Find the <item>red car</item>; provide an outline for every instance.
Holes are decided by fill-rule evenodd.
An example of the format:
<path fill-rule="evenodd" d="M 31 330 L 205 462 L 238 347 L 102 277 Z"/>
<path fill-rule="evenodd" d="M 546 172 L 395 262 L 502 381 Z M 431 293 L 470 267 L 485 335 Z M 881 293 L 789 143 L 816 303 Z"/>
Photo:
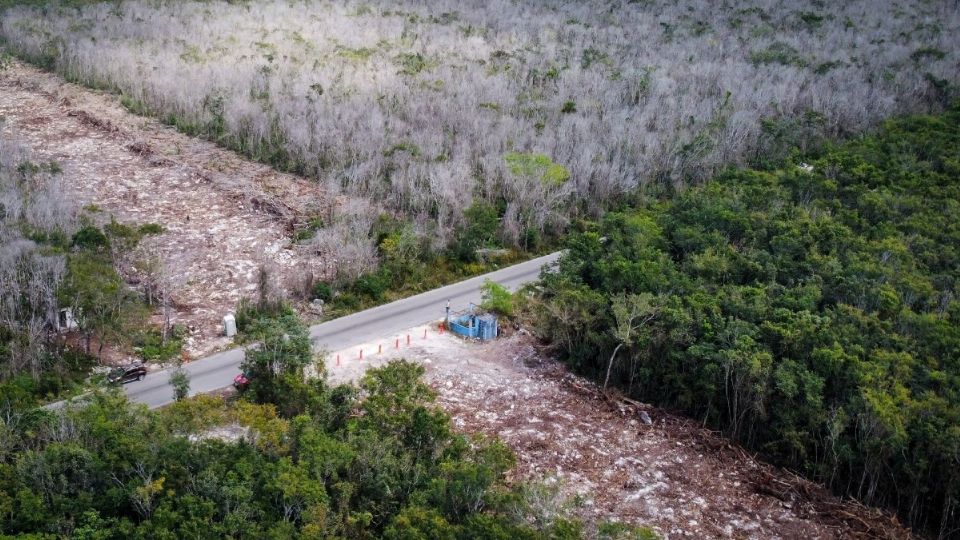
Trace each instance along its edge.
<path fill-rule="evenodd" d="M 234 377 L 233 385 L 237 390 L 242 391 L 246 389 L 250 381 L 246 373 L 241 373 Z"/>

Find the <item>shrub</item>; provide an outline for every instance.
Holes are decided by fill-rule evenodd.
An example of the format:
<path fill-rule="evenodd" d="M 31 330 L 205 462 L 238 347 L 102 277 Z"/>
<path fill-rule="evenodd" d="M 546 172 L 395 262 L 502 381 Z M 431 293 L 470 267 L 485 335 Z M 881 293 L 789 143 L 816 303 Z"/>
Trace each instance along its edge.
<path fill-rule="evenodd" d="M 38 401 L 44 394 L 38 388 L 38 384 L 28 374 L 22 374 L 0 382 L 0 406 L 9 406 L 15 409 L 26 409 L 36 405 Z"/>
<path fill-rule="evenodd" d="M 512 293 L 503 286 L 488 279 L 484 283 L 481 287 L 481 305 L 482 309 L 507 317 L 512 317 L 514 313 L 514 297 Z"/>
<path fill-rule="evenodd" d="M 533 153 L 508 152 L 504 158 L 511 173 L 519 177 L 532 178 L 537 179 L 548 185 L 557 185 L 565 183 L 570 177 L 569 171 L 561 165 L 554 163 L 551 158 L 543 154 Z"/>
<path fill-rule="evenodd" d="M 135 341 L 134 345 L 140 348 L 140 355 L 143 360 L 155 362 L 162 362 L 171 360 L 177 357 L 181 352 L 185 330 L 182 326 L 175 326 L 170 333 L 165 343 L 164 342 L 161 329 L 157 328 L 153 328 L 141 333 L 140 337 Z"/>
<path fill-rule="evenodd" d="M 142 235 L 157 235 L 162 234 L 165 230 L 160 224 L 154 223 L 147 223 L 138 227 L 138 232 Z"/>
<path fill-rule="evenodd" d="M 293 238 L 294 242 L 303 242 L 313 238 L 318 230 L 324 227 L 324 220 L 318 217 L 314 217 L 305 224 L 294 231 Z"/>
<path fill-rule="evenodd" d="M 399 74 L 410 75 L 417 75 L 423 71 L 433 67 L 436 63 L 426 60 L 424 56 L 418 53 L 404 53 L 397 56 L 394 61 L 400 68 Z"/>
<path fill-rule="evenodd" d="M 801 67 L 807 65 L 807 61 L 803 58 L 795 48 L 784 42 L 775 42 L 765 49 L 752 51 L 749 55 L 749 61 L 756 66 L 767 64 L 771 64 L 792 65 Z"/>
<path fill-rule="evenodd" d="M 355 49 L 345 48 L 340 48 L 337 52 L 338 55 L 344 58 L 359 62 L 364 62 L 370 58 L 375 52 L 375 50 L 371 48 L 359 48 Z M 322 91 L 318 93 L 322 95 Z"/>
<path fill-rule="evenodd" d="M 362 304 L 360 299 L 353 291 L 346 291 L 339 293 L 334 302 L 337 307 L 347 311 L 354 311 L 360 308 Z"/>
<path fill-rule="evenodd" d="M 358 293 L 374 300 L 380 300 L 389 287 L 391 281 L 384 271 L 378 271 L 378 272 L 366 274 L 358 278 L 354 283 L 352 289 Z"/>
<path fill-rule="evenodd" d="M 814 70 L 814 72 L 819 75 L 825 74 L 834 69 L 842 67 L 844 64 L 843 62 L 835 61 L 830 61 L 819 64 Z"/>
<path fill-rule="evenodd" d="M 313 298 L 319 298 L 325 302 L 329 302 L 332 298 L 332 290 L 329 284 L 322 281 L 318 281 L 313 284 L 312 290 L 312 294 Z"/>
<path fill-rule="evenodd" d="M 242 298 L 238 303 L 235 318 L 238 332 L 255 333 L 255 327 L 257 322 L 264 320 L 276 319 L 294 314 L 292 308 L 284 302 L 280 301 L 262 303 L 254 301 L 248 298 Z"/>
<path fill-rule="evenodd" d="M 178 367 L 170 376 L 170 384 L 173 389 L 174 401 L 181 401 L 189 395 L 190 387 L 190 378 L 188 373 L 182 367 Z"/>
<path fill-rule="evenodd" d="M 922 47 L 913 52 L 910 56 L 914 61 L 919 62 L 926 59 L 942 60 L 947 54 L 943 51 L 933 47 Z"/>
<path fill-rule="evenodd" d="M 581 57 L 581 69 L 588 69 L 596 63 L 608 66 L 612 64 L 610 57 L 604 52 L 594 48 L 590 47 L 583 50 Z"/>
<path fill-rule="evenodd" d="M 423 273 L 425 266 L 421 263 L 428 250 L 421 238 L 416 233 L 411 225 L 393 220 L 385 221 L 379 220 L 374 226 L 381 263 L 381 269 L 380 273 L 389 278 L 389 285 L 400 288 L 406 283 L 416 282 Z"/>
<path fill-rule="evenodd" d="M 606 521 L 599 524 L 597 528 L 597 538 L 604 540 L 658 540 L 660 537 L 651 529 L 647 527 L 637 526 L 615 521 Z"/>
<path fill-rule="evenodd" d="M 461 260 L 468 262 L 474 261 L 476 257 L 475 251 L 479 248 L 497 246 L 497 233 L 499 226 L 499 213 L 496 207 L 489 203 L 478 199 L 465 211 L 465 224 L 458 229 L 456 242 L 454 250 L 456 256 Z"/>
<path fill-rule="evenodd" d="M 820 28 L 826 19 L 826 17 L 812 12 L 800 12 L 798 16 L 803 26 L 808 30 L 812 31 Z"/>
<path fill-rule="evenodd" d="M 97 227 L 93 225 L 83 225 L 73 236 L 71 240 L 71 246 L 78 247 L 82 249 L 96 249 L 109 246 L 109 241 L 106 235 Z"/>
<path fill-rule="evenodd" d="M 25 373 L 14 376 L 0 382 L 0 407 L 8 405 L 15 409 L 28 409 L 44 401 L 50 401 L 60 398 L 82 384 L 90 370 L 97 362 L 94 357 L 74 349 L 47 351 L 49 357 L 59 357 L 60 364 L 58 369 L 42 374 L 35 379 L 30 375 Z M 6 353 L 4 343 L 6 339 L 0 326 L 0 360 L 3 360 Z"/>
<path fill-rule="evenodd" d="M 421 150 L 417 145 L 407 141 L 403 141 L 395 144 L 383 152 L 384 157 L 390 157 L 399 152 L 403 152 L 408 154 L 413 157 L 417 157 L 421 155 Z"/>

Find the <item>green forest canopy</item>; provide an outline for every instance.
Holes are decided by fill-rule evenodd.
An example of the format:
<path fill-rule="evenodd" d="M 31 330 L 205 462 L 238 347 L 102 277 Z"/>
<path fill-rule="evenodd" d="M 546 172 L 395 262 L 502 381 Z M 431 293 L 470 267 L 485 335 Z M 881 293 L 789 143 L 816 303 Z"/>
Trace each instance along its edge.
<path fill-rule="evenodd" d="M 514 462 L 511 452 L 499 442 L 454 434 L 448 417 L 432 404 L 433 392 L 419 378 L 424 368 L 402 361 L 368 371 L 358 389 L 348 386 L 330 387 L 318 380 L 286 388 L 303 404 L 294 416 L 286 416 L 273 404 L 241 400 L 226 408 L 220 398 L 207 396 L 181 401 L 158 412 L 129 404 L 121 393 L 97 393 L 86 406 L 55 412 L 40 410 L 7 414 L 0 423 L 0 537 L 111 539 L 148 538 L 392 538 L 396 539 L 517 538 L 579 538 L 581 531 L 578 523 L 559 518 L 543 523 L 530 518 L 523 485 L 507 486 L 504 475 Z M 203 435 L 211 427 L 234 423 L 250 430 L 235 443 Z"/>
<path fill-rule="evenodd" d="M 940 116 L 920 116 L 889 121 L 877 133 L 828 150 L 808 167 L 771 171 L 729 170 L 704 186 L 640 210 L 611 214 L 572 235 L 558 274 L 545 274 L 541 328 L 575 369 L 603 379 L 610 368 L 610 380 L 631 395 L 683 411 L 720 429 L 777 463 L 787 465 L 865 502 L 893 507 L 913 527 L 949 534 L 960 526 L 960 126 L 960 106 Z"/>
<path fill-rule="evenodd" d="M 505 481 L 514 459 L 510 450 L 498 441 L 456 434 L 449 417 L 434 404 L 435 392 L 421 380 L 425 368 L 402 360 L 368 370 L 358 385 L 329 386 L 323 378 L 305 379 L 305 369 L 316 361 L 305 325 L 294 316 L 283 311 L 277 317 L 261 317 L 248 322 L 248 330 L 262 345 L 247 350 L 242 369 L 252 378 L 250 388 L 230 404 L 215 396 L 199 396 L 154 412 L 128 402 L 121 390 L 94 392 L 84 403 L 57 410 L 18 407 L 8 400 L 0 404 L 0 537 L 103 539 L 158 538 L 344 538 L 357 539 L 580 538 L 580 523 L 542 512 L 528 504 L 527 485 Z M 223 426 L 236 437 L 223 437 Z"/>

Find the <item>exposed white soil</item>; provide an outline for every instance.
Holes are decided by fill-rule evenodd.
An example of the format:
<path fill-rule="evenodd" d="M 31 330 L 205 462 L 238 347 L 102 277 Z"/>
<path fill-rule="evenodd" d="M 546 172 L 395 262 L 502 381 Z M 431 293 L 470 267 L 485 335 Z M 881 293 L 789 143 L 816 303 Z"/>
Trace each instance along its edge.
<path fill-rule="evenodd" d="M 531 336 L 518 334 L 489 344 L 464 341 L 431 325 L 419 327 L 328 355 L 326 367 L 333 382 L 355 381 L 366 369 L 401 357 L 425 365 L 428 381 L 438 393 L 438 400 L 459 430 L 498 437 L 513 449 L 519 459 L 513 475 L 524 480 L 559 482 L 562 494 L 574 504 L 571 510 L 589 524 L 612 520 L 650 526 L 667 538 L 904 538 L 910 535 L 887 515 L 832 496 L 824 488 L 758 461 L 737 446 L 685 418 L 651 406 L 605 397 L 593 383 L 570 373 L 538 348 Z M 652 421 L 644 423 L 642 412 Z"/>
<path fill-rule="evenodd" d="M 5 131 L 12 132 L 29 144 L 37 161 L 56 161 L 64 169 L 65 184 L 80 205 L 97 205 L 105 221 L 112 215 L 120 222 L 136 225 L 153 222 L 163 226 L 165 233 L 148 239 L 147 250 L 161 259 L 173 282 L 174 322 L 190 329 L 185 349 L 190 356 L 200 356 L 230 342 L 221 335 L 221 317 L 234 309 L 240 296 L 254 293 L 258 266 L 265 264 L 274 270 L 280 283 L 291 282 L 311 273 L 322 276 L 328 269 L 322 260 L 290 243 L 293 228 L 307 217 L 328 214 L 334 204 L 315 184 L 246 159 L 206 141 L 188 137 L 159 122 L 131 114 L 119 104 L 117 96 L 66 83 L 61 78 L 15 61 L 0 73 L 0 113 Z"/>

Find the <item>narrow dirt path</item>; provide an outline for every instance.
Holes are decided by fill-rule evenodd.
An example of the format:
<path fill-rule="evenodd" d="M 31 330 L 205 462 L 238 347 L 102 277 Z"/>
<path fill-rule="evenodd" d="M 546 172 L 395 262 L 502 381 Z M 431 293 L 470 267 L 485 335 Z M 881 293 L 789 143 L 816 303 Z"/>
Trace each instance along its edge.
<path fill-rule="evenodd" d="M 329 212 L 329 202 L 319 187 L 301 178 L 281 173 L 202 140 L 186 136 L 155 120 L 133 115 L 120 105 L 118 97 L 65 82 L 59 77 L 15 61 L 0 73 L 0 114 L 5 120 L 3 130 L 14 132 L 31 146 L 37 159 L 57 161 L 64 170 L 66 184 L 80 205 L 97 205 L 105 219 L 115 216 L 118 221 L 134 224 L 159 223 L 166 232 L 150 239 L 146 250 L 160 258 L 173 284 L 174 321 L 191 329 L 185 349 L 196 357 L 227 343 L 219 337 L 221 316 L 234 308 L 240 296 L 254 292 L 257 267 L 266 261 L 279 275 L 281 282 L 320 270 L 318 261 L 290 245 L 291 230 L 301 221 Z"/>

